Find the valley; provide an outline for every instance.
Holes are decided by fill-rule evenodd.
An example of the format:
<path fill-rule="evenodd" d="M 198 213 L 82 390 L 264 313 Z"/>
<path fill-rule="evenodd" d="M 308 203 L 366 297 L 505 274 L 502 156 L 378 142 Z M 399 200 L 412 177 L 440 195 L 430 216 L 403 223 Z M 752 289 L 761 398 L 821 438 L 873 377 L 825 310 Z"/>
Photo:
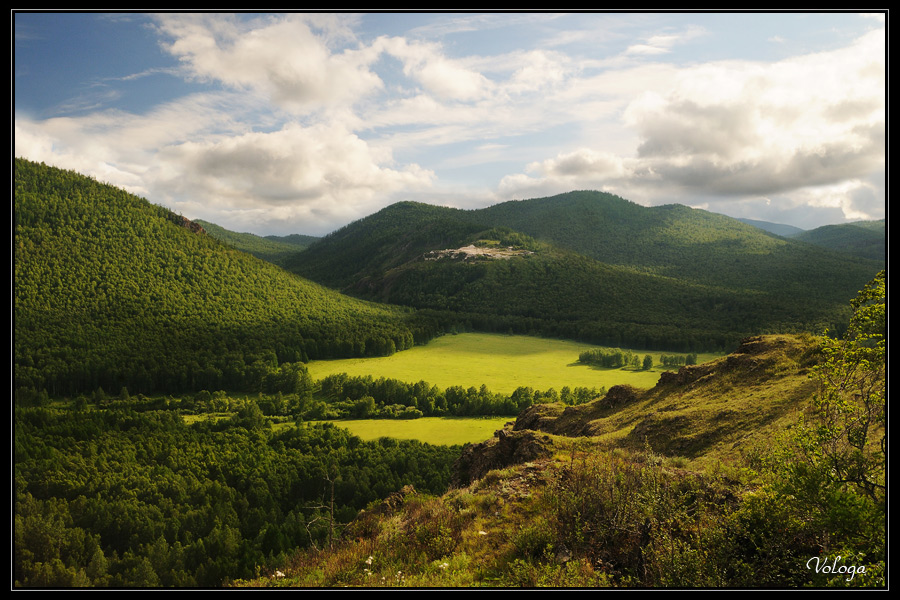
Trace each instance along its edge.
<path fill-rule="evenodd" d="M 885 586 L 887 262 L 878 256 L 878 224 L 798 242 L 707 211 L 673 205 L 647 208 L 603 192 L 574 192 L 467 211 L 402 201 L 320 238 L 261 238 L 195 222 L 120 189 L 71 172 L 16 158 L 14 180 L 13 459 L 13 578 L 15 587 L 686 587 Z M 849 581 L 804 567 L 811 556 L 852 556 L 867 568 Z"/>

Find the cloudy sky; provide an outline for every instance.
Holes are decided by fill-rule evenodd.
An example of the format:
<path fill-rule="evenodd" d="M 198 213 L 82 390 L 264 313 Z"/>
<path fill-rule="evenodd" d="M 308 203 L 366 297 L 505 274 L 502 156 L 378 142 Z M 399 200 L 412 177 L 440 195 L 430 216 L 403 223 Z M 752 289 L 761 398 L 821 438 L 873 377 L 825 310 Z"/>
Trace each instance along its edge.
<path fill-rule="evenodd" d="M 606 190 L 646 206 L 679 203 L 729 215 L 805 227 L 885 217 L 886 93 L 886 23 L 885 14 L 823 13 L 578 13 L 388 13 L 360 14 L 14 13 L 14 155 L 92 175 L 188 216 L 259 234 L 324 234 L 401 199 L 467 208 L 579 189 Z"/>

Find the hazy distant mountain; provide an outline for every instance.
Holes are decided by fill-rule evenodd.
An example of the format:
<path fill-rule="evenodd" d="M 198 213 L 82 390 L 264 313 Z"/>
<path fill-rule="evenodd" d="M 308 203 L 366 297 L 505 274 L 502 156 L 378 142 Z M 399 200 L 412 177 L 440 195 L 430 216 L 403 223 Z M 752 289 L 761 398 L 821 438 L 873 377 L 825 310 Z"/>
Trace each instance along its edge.
<path fill-rule="evenodd" d="M 738 218 L 737 220 L 783 237 L 790 237 L 801 233 L 806 230 L 790 225 L 775 223 L 765 221 L 743 218 Z"/>
<path fill-rule="evenodd" d="M 237 233 L 207 221 L 198 219 L 194 221 L 199 224 L 213 237 L 235 248 L 249 253 L 262 259 L 279 265 L 289 256 L 304 249 L 319 239 L 318 237 L 295 234 L 287 236 L 259 236 L 249 233 Z"/>
<path fill-rule="evenodd" d="M 271 240 L 276 242 L 280 242 L 302 248 L 305 248 L 319 240 L 321 237 L 301 234 L 291 234 L 284 236 L 270 235 L 264 236 L 266 240 Z"/>

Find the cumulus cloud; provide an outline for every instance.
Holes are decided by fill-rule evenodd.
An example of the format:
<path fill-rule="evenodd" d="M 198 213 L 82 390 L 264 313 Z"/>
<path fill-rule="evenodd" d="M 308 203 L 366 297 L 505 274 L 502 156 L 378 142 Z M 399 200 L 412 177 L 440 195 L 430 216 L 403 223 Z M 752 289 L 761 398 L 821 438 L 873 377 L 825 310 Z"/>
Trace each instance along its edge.
<path fill-rule="evenodd" d="M 267 133 L 255 132 L 219 140 L 188 142 L 167 148 L 161 152 L 160 160 L 169 165 L 177 165 L 164 180 L 158 183 L 159 188 L 172 196 L 201 199 L 218 208 L 247 208 L 288 207 L 299 213 L 307 213 L 314 204 L 333 206 L 334 214 L 346 214 L 370 203 L 376 196 L 389 194 L 399 189 L 418 188 L 429 184 L 433 174 L 415 165 L 408 165 L 401 169 L 386 167 L 392 161 L 389 152 L 373 148 L 340 125 L 319 125 L 308 127 L 290 124 L 278 131 Z"/>
<path fill-rule="evenodd" d="M 556 158 L 529 165 L 528 171 L 538 172 L 545 176 L 556 177 L 573 177 L 595 179 L 607 178 L 620 179 L 628 175 L 629 170 L 624 161 L 620 156 L 607 152 L 599 152 L 589 149 L 581 149 L 577 151 L 561 155 Z"/>
<path fill-rule="evenodd" d="M 404 74 L 418 83 L 426 90 L 438 98 L 443 99 L 470 101 L 485 97 L 490 91 L 490 81 L 477 70 L 471 68 L 463 61 L 451 59 L 445 56 L 438 44 L 422 42 L 410 42 L 403 38 L 390 38 L 384 37 L 377 40 L 373 48 L 402 61 Z"/>
<path fill-rule="evenodd" d="M 527 170 L 531 177 L 515 176 L 504 179 L 503 188 L 559 187 L 560 183 L 620 190 L 649 202 L 665 196 L 679 198 L 720 196 L 726 198 L 793 196 L 800 202 L 815 206 L 814 197 L 830 198 L 828 207 L 840 207 L 846 218 L 863 218 L 872 213 L 860 207 L 859 197 L 871 197 L 871 186 L 859 183 L 875 173 L 883 173 L 885 156 L 885 39 L 883 29 L 864 36 L 847 48 L 784 60 L 771 64 L 731 61 L 678 68 L 666 67 L 669 74 L 664 85 L 652 86 L 632 99 L 622 113 L 623 124 L 636 134 L 635 154 L 625 157 L 586 147 L 531 164 Z M 628 78 L 628 70 L 616 74 Z"/>
<path fill-rule="evenodd" d="M 230 135 L 247 129 L 239 120 L 249 110 L 241 97 L 231 95 L 197 94 L 159 106 L 143 115 L 137 115 L 121 111 L 103 111 L 77 117 L 61 117 L 39 120 L 16 114 L 15 123 L 15 155 L 20 156 L 88 174 L 142 196 L 152 192 L 152 184 L 144 176 L 153 166 L 159 149 L 214 132 L 218 135 Z"/>
<path fill-rule="evenodd" d="M 310 26 L 310 17 L 303 15 L 288 15 L 245 23 L 228 16 L 215 14 L 188 15 L 177 13 L 159 17 L 159 30 L 169 41 L 163 45 L 168 52 L 179 58 L 190 75 L 201 80 L 212 80 L 237 89 L 249 89 L 266 95 L 275 103 L 285 109 L 299 111 L 319 108 L 333 104 L 350 104 L 381 87 L 381 79 L 368 68 L 376 56 L 370 52 L 348 49 L 335 53 L 325 42 L 330 38 L 315 34 Z M 338 36 L 342 41 L 348 34 Z"/>
<path fill-rule="evenodd" d="M 686 69 L 675 87 L 665 92 L 648 94 L 634 101 L 626 110 L 625 120 L 636 129 L 642 141 L 636 152 L 648 167 L 687 187 L 711 189 L 721 193 L 771 193 L 833 183 L 852 177 L 860 177 L 884 164 L 885 95 L 884 35 L 872 34 L 848 49 L 782 61 L 771 66 L 737 62 Z"/>

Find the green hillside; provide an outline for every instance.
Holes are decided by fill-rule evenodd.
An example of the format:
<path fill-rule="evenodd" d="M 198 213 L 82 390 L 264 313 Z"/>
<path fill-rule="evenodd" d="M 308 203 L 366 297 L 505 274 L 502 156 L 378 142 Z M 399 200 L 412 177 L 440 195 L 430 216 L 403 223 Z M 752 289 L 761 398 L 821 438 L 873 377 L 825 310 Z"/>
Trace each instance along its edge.
<path fill-rule="evenodd" d="M 393 268 L 403 265 L 430 250 L 449 248 L 486 228 L 471 219 L 471 214 L 465 211 L 410 202 L 402 202 L 390 206 L 359 221 L 350 224 L 326 236 L 314 245 L 285 263 L 286 268 L 321 283 L 340 289 L 350 287 L 366 277 L 378 277 Z"/>
<path fill-rule="evenodd" d="M 846 315 L 846 301 L 879 269 L 879 263 L 854 258 L 774 236 L 730 218 L 681 206 L 646 208 L 611 195 L 594 192 L 575 192 L 551 198 L 510 202 L 479 210 L 467 211 L 410 203 L 396 204 L 333 233 L 285 264 L 286 268 L 321 283 L 363 298 L 427 309 L 447 323 L 488 331 L 514 332 L 564 337 L 593 343 L 676 350 L 729 349 L 743 336 L 765 332 L 838 330 Z M 484 255 L 466 254 L 460 251 L 470 246 Z"/>
<path fill-rule="evenodd" d="M 515 227 L 490 211 L 463 211 L 403 202 L 336 232 L 290 257 L 291 268 L 356 295 L 423 308 L 414 310 L 343 295 L 217 240 L 189 219 L 96 180 L 25 160 L 15 160 L 13 270 L 13 586 L 42 588 L 81 587 L 346 586 L 632 587 L 886 586 L 886 272 L 857 292 L 845 288 L 876 263 L 753 231 L 753 228 L 682 207 L 642 208 L 620 199 L 583 193 L 508 206 Z M 745 339 L 733 354 L 661 374 L 654 388 L 561 389 L 558 395 L 521 386 L 508 397 L 459 384 L 439 390 L 420 366 L 418 383 L 334 374 L 315 385 L 304 363 L 310 360 L 384 355 L 424 342 L 446 328 L 529 332 L 670 350 L 723 346 L 748 331 L 817 329 L 850 315 L 843 339 L 784 334 Z M 407 414 L 506 414 L 527 406 L 514 423 L 478 445 L 442 447 L 387 438 L 364 441 L 331 424 L 311 426 L 303 422 L 319 406 L 370 417 L 378 406 L 398 418 Z M 837 575 L 808 567 L 811 560 L 847 559 L 854 568 Z M 476 341 L 487 366 L 505 355 Z M 598 228 L 590 240 L 575 215 Z"/>
<path fill-rule="evenodd" d="M 256 389 L 265 378 L 295 378 L 302 366 L 282 371 L 280 366 L 319 357 L 378 355 L 412 346 L 414 339 L 431 335 L 416 325 L 410 312 L 350 299 L 220 243 L 186 219 L 118 189 L 78 174 L 16 159 L 14 206 L 14 372 L 16 388 L 58 394 L 97 389 L 118 392 L 123 385 L 133 392 L 215 389 Z"/>
<path fill-rule="evenodd" d="M 502 225 L 606 263 L 630 267 L 694 282 L 743 290 L 753 290 L 804 297 L 814 294 L 829 302 L 846 303 L 858 289 L 883 266 L 883 261 L 868 261 L 795 243 L 726 216 L 680 205 L 666 205 L 647 208 L 604 192 L 578 191 L 547 198 L 502 203 L 479 211 L 483 221 L 495 226 Z"/>

